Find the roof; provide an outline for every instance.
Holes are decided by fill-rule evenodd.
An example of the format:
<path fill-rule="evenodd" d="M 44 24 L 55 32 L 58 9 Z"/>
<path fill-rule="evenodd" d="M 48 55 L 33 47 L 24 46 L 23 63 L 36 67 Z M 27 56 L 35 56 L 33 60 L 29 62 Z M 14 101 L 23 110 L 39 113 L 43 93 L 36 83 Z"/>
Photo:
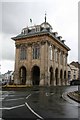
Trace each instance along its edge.
<path fill-rule="evenodd" d="M 31 27 L 27 27 L 23 29 L 22 30 L 21 34 L 17 35 L 16 37 L 12 37 L 12 39 L 16 41 L 17 40 L 19 40 L 32 37 L 38 36 L 47 35 L 51 37 L 57 42 L 60 44 L 69 51 L 71 49 L 66 45 L 65 44 L 62 39 L 61 41 L 61 38 L 63 37 L 57 36 L 53 33 L 59 34 L 56 32 L 52 32 L 52 27 L 48 22 L 44 22 L 40 25 L 32 26 Z"/>
<path fill-rule="evenodd" d="M 79 62 L 76 62 L 74 61 L 70 63 L 72 65 L 78 68 L 80 68 L 80 66 Z"/>

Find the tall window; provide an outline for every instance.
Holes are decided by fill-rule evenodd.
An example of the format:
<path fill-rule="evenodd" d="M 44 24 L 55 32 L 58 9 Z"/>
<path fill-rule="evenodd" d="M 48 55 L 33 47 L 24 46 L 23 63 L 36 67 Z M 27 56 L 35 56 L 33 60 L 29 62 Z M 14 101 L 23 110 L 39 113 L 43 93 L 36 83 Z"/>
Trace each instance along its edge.
<path fill-rule="evenodd" d="M 57 49 L 55 49 L 54 54 L 54 58 L 57 63 L 58 60 L 58 53 Z"/>
<path fill-rule="evenodd" d="M 63 54 L 61 50 L 60 55 L 60 64 L 63 64 Z"/>
<path fill-rule="evenodd" d="M 64 64 L 66 67 L 67 61 L 67 55 L 64 55 Z"/>
<path fill-rule="evenodd" d="M 52 50 L 52 46 L 50 45 L 49 49 L 50 55 L 50 60 L 52 60 L 52 54 L 53 54 Z"/>
<path fill-rule="evenodd" d="M 33 59 L 39 59 L 40 55 L 40 49 L 39 45 L 35 46 L 33 48 Z"/>
<path fill-rule="evenodd" d="M 20 60 L 25 60 L 26 58 L 26 48 L 25 47 L 21 47 L 20 50 Z"/>

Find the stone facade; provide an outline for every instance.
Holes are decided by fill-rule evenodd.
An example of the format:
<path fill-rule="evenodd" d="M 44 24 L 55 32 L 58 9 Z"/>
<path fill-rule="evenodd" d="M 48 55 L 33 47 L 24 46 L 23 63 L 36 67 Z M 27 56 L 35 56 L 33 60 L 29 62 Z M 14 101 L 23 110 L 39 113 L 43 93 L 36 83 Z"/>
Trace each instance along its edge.
<path fill-rule="evenodd" d="M 50 24 L 45 21 L 45 22 L 40 25 L 34 26 L 28 28 L 28 27 L 23 29 L 20 35 L 17 36 L 12 38 L 14 41 L 15 39 L 15 45 L 16 49 L 15 56 L 15 69 L 14 80 L 16 84 L 20 84 L 35 85 L 42 85 L 40 86 L 49 85 L 66 85 L 68 81 L 68 77 L 67 62 L 68 51 L 70 50 L 68 46 L 65 45 L 64 40 L 61 40 L 60 36 L 57 37 L 57 36 L 56 32 L 52 32 L 52 28 Z M 21 52 L 21 48 L 23 48 L 23 52 L 25 49 L 25 52 L 22 53 L 25 54 L 25 58 L 22 54 L 23 59 L 20 58 Z M 39 47 L 36 47 L 37 46 Z M 35 48 L 37 49 L 34 49 Z"/>
<path fill-rule="evenodd" d="M 70 83 L 71 80 L 78 80 L 79 78 L 79 70 L 78 66 L 75 66 L 71 64 L 68 64 L 68 82 Z"/>

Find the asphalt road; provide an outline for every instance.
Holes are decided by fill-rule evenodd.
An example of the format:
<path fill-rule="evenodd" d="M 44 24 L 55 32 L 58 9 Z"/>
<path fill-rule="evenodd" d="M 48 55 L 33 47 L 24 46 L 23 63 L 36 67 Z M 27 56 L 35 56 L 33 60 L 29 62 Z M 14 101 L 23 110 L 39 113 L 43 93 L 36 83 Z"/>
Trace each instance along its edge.
<path fill-rule="evenodd" d="M 68 98 L 66 94 L 70 91 L 74 91 L 78 90 L 78 87 L 76 86 L 66 86 L 60 87 L 62 86 L 55 87 L 57 86 L 47 87 L 40 87 L 34 86 L 36 87 L 24 89 L 12 91 L 2 91 L 2 98 L 0 98 L 0 104 L 2 99 L 2 107 L 0 107 L 0 110 L 2 110 L 2 117 L 4 120 L 6 119 L 11 120 L 12 118 L 19 119 L 23 118 L 24 119 L 34 119 L 36 120 L 45 119 L 62 118 L 60 119 L 65 118 L 79 118 L 80 103 L 75 102 L 69 98 Z M 76 120 L 78 119 L 74 119 Z"/>

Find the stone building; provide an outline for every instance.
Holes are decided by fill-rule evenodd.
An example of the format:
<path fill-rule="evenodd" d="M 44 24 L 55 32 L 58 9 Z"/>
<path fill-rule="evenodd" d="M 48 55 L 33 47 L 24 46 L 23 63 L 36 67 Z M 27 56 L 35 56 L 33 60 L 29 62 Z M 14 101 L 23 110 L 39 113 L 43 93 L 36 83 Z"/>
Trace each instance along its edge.
<path fill-rule="evenodd" d="M 75 79 L 76 80 L 80 79 L 79 78 L 79 68 L 78 67 L 71 64 L 68 64 L 68 82 L 70 82 L 70 81 Z"/>
<path fill-rule="evenodd" d="M 68 81 L 75 80 L 73 79 L 77 80 L 80 80 L 80 66 L 79 62 L 72 61 L 69 65 L 68 63 Z"/>
<path fill-rule="evenodd" d="M 17 35 L 17 36 L 12 38 L 15 42 L 16 49 L 15 58 L 15 65 L 14 80 L 16 84 L 20 84 L 35 85 L 63 85 L 67 84 L 68 79 L 67 62 L 68 52 L 70 49 L 69 47 L 65 45 L 64 40 L 61 40 L 62 37 L 57 35 L 59 34 L 56 32 L 52 32 L 52 26 L 47 22 L 46 21 L 46 15 L 45 17 L 45 22 L 41 23 L 43 24 L 27 27 L 22 29 L 21 34 Z"/>

